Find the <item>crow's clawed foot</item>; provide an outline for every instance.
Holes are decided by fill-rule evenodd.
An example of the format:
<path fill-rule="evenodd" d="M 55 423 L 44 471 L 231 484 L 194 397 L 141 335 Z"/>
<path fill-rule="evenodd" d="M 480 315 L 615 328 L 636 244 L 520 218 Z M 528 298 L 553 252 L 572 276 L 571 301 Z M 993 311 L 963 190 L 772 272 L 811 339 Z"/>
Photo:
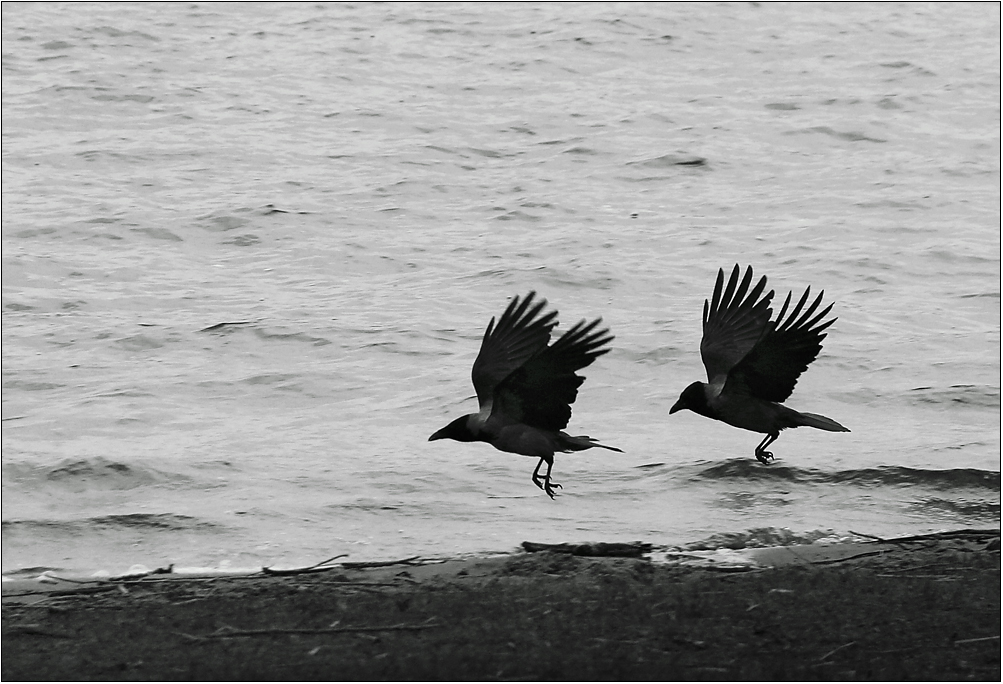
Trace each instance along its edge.
<path fill-rule="evenodd" d="M 535 485 L 544 491 L 551 499 L 555 498 L 554 488 L 564 488 L 559 484 L 551 481 L 549 475 L 542 478 L 534 472 L 532 479 Z"/>
<path fill-rule="evenodd" d="M 772 452 L 763 450 L 757 450 L 755 454 L 757 459 L 764 464 L 769 464 L 773 459 L 774 461 L 774 456 Z"/>

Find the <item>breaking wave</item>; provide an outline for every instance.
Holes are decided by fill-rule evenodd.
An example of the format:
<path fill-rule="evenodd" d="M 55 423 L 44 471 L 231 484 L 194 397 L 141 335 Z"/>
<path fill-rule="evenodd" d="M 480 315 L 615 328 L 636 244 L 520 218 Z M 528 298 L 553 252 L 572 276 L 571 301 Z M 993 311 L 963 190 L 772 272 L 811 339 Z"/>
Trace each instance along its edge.
<path fill-rule="evenodd" d="M 832 530 L 814 530 L 802 532 L 795 532 L 787 528 L 765 527 L 736 532 L 716 533 L 702 540 L 683 545 L 677 548 L 686 551 L 694 551 L 724 549 L 736 550 L 750 548 L 762 548 L 820 543 L 837 543 L 858 539 L 853 536 L 840 536 Z"/>
<path fill-rule="evenodd" d="M 916 502 L 910 507 L 917 513 L 927 516 L 939 513 L 955 518 L 961 517 L 976 520 L 998 521 L 1001 514 L 1001 502 L 979 501 L 956 501 L 935 497 L 931 497 Z"/>

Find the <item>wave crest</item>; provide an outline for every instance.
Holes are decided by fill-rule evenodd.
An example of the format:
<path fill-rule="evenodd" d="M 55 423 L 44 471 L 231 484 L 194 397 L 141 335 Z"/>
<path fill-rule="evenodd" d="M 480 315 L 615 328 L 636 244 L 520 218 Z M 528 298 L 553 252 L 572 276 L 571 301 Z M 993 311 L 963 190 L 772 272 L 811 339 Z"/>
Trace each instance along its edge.
<path fill-rule="evenodd" d="M 940 490 L 959 489 L 978 489 L 999 491 L 1001 482 L 1000 472 L 969 468 L 938 470 L 913 468 L 902 466 L 882 466 L 871 468 L 831 471 L 774 464 L 766 468 L 751 459 L 734 459 L 713 465 L 698 472 L 693 478 L 716 480 L 739 479 L 759 481 L 779 481 L 812 484 L 848 484 L 867 487 L 900 486 L 925 486 Z"/>

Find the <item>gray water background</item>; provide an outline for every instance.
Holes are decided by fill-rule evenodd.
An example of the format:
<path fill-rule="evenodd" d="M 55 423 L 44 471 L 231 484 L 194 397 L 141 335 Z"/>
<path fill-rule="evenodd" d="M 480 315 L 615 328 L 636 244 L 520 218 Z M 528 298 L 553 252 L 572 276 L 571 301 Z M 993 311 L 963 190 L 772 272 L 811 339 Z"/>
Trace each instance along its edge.
<path fill-rule="evenodd" d="M 355 559 L 505 551 L 523 541 L 635 540 L 675 545 L 718 535 L 739 543 L 1000 525 L 1000 4 L 247 4 L 3 4 L 3 567 L 122 571 L 132 564 L 237 567 L 315 562 L 342 552 Z M 777 462 L 765 469 L 751 457 L 760 436 L 669 408 L 685 385 L 704 376 L 698 353 L 701 308 L 718 270 L 737 263 L 752 265 L 779 292 L 824 289 L 839 318 L 788 405 L 831 416 L 853 432 L 787 431 L 774 446 Z M 534 460 L 475 444 L 425 441 L 431 432 L 476 406 L 468 374 L 485 326 L 512 298 L 533 288 L 560 310 L 562 327 L 600 314 L 616 335 L 613 351 L 589 368 L 568 430 L 624 449 L 557 456 L 554 475 L 564 488 L 553 502 L 529 482 Z"/>

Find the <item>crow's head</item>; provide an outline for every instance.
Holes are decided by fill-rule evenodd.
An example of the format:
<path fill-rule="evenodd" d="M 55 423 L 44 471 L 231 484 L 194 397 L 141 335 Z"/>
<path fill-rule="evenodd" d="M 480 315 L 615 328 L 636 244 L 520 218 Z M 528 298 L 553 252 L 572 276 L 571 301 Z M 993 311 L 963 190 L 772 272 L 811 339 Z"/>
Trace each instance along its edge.
<path fill-rule="evenodd" d="M 698 382 L 694 382 L 685 388 L 676 402 L 669 410 L 669 414 L 685 409 L 688 409 L 706 415 L 707 408 L 707 402 L 704 383 Z"/>
<path fill-rule="evenodd" d="M 457 441 L 466 442 L 477 441 L 477 438 L 469 426 L 469 418 L 476 417 L 476 413 L 458 418 L 434 433 L 430 436 L 428 441 L 433 441 L 443 439 L 452 439 Z"/>

